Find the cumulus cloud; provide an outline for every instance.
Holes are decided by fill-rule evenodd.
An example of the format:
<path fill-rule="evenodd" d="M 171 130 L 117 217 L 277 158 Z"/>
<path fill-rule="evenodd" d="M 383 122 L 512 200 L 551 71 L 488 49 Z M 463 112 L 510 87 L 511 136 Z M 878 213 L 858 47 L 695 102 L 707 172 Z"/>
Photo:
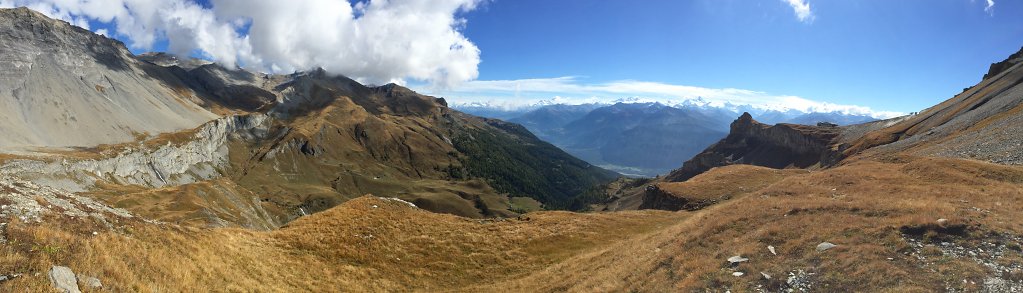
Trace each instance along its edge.
<path fill-rule="evenodd" d="M 991 14 L 993 14 L 994 7 L 995 5 L 995 1 L 993 0 L 986 0 L 986 6 L 984 10 L 988 13 Z"/>
<path fill-rule="evenodd" d="M 25 6 L 43 13 L 88 28 L 89 20 L 113 24 L 114 30 L 106 33 L 122 38 L 132 47 L 145 50 L 150 49 L 160 40 L 166 40 L 171 54 L 188 55 L 197 52 L 208 58 L 229 66 L 237 65 L 266 72 L 287 73 L 321 67 L 330 72 L 344 74 L 368 83 L 403 82 L 408 79 L 426 82 L 443 87 L 449 87 L 478 77 L 479 49 L 459 31 L 467 22 L 457 14 L 474 10 L 483 0 L 374 0 L 353 3 L 346 0 L 315 0 L 293 1 L 265 0 L 213 0 L 209 8 L 187 0 L 0 0 L 2 7 Z"/>
<path fill-rule="evenodd" d="M 778 95 L 759 91 L 731 88 L 711 88 L 644 81 L 625 80 L 602 83 L 585 83 L 576 77 L 507 80 L 479 80 L 468 82 L 455 89 L 431 91 L 428 87 L 419 90 L 432 95 L 445 97 L 454 104 L 486 104 L 510 109 L 542 103 L 584 104 L 589 103 L 606 103 L 619 101 L 638 102 L 658 102 L 670 105 L 689 103 L 697 103 L 721 107 L 749 105 L 758 108 L 784 111 L 795 110 L 806 112 L 840 112 L 848 114 L 867 115 L 879 118 L 889 118 L 903 115 L 902 113 L 889 111 L 879 111 L 863 106 L 837 104 L 817 101 L 790 95 Z"/>
<path fill-rule="evenodd" d="M 812 22 L 814 18 L 814 15 L 807 0 L 781 0 L 788 4 L 794 11 L 798 19 L 802 22 Z"/>

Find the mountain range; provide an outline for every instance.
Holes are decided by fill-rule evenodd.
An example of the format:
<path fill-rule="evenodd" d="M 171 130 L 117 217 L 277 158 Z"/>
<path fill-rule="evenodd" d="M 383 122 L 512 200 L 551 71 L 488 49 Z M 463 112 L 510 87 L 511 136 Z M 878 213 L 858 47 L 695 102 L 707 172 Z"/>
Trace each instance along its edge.
<path fill-rule="evenodd" d="M 728 134 L 729 123 L 743 111 L 750 111 L 761 121 L 768 123 L 788 123 L 814 125 L 820 122 L 848 125 L 870 122 L 878 119 L 867 115 L 836 112 L 804 112 L 796 110 L 779 110 L 759 108 L 746 105 L 728 105 L 716 106 L 696 101 L 670 105 L 654 102 L 618 102 L 611 104 L 598 103 L 573 105 L 546 102 L 515 108 L 510 108 L 477 103 L 452 106 L 469 114 L 505 120 L 523 125 L 540 138 L 555 145 L 571 154 L 601 167 L 631 176 L 650 177 L 667 174 L 681 163 Z"/>
<path fill-rule="evenodd" d="M 566 154 L 517 125 L 468 115 L 449 109 L 443 99 L 421 95 L 395 84 L 369 88 L 351 79 L 320 70 L 284 75 L 271 75 L 224 67 L 218 64 L 157 53 L 134 56 L 120 43 L 27 9 L 2 10 L 0 26 L 3 75 L 0 96 L 5 137 L 0 146 L 11 154 L 0 166 L 0 173 L 31 179 L 53 188 L 89 192 L 115 206 L 142 213 L 162 221 L 272 229 L 303 215 L 328 209 L 349 199 L 371 193 L 400 198 L 429 210 L 471 217 L 505 217 L 536 209 L 582 209 L 594 201 L 585 197 L 591 186 L 608 182 L 619 176 Z M 177 195 L 186 196 L 188 204 L 177 204 Z"/>
<path fill-rule="evenodd" d="M 767 112 L 647 103 L 600 105 L 545 105 L 516 117 L 482 118 L 450 108 L 444 99 L 423 95 L 398 85 L 369 86 L 323 70 L 271 75 L 162 53 L 132 54 L 122 44 L 25 8 L 0 9 L 0 90 L 5 135 L 0 140 L 0 292 L 162 291 L 549 292 L 1020 292 L 1023 288 L 1023 131 L 1023 50 L 993 64 L 979 83 L 917 114 L 851 125 L 837 125 L 860 118 Z M 673 169 L 655 178 L 626 178 L 561 151 L 572 146 L 632 165 L 677 160 Z M 658 150 L 683 149 L 697 153 L 685 159 Z M 700 147 L 688 142 L 714 133 L 720 136 Z"/>

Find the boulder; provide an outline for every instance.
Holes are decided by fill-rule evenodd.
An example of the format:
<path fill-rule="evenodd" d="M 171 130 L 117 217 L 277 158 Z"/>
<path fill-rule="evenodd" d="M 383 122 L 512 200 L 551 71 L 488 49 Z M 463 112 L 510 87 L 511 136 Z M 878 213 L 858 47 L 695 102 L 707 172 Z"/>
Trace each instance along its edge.
<path fill-rule="evenodd" d="M 70 268 L 62 266 L 53 266 L 49 272 L 49 276 L 52 286 L 60 292 L 69 293 L 79 293 L 81 292 L 78 286 L 76 277 L 74 273 Z"/>
<path fill-rule="evenodd" d="M 829 242 L 823 242 L 818 245 L 817 245 L 816 249 L 818 252 L 822 252 L 833 248 L 839 246 Z"/>
<path fill-rule="evenodd" d="M 103 287 L 102 283 L 101 282 L 98 278 L 86 275 L 78 274 L 78 278 L 85 287 L 91 289 L 99 289 Z"/>
<path fill-rule="evenodd" d="M 745 262 L 749 260 L 748 258 L 744 258 L 740 256 L 733 256 L 729 258 L 728 257 L 727 261 L 734 265 L 740 263 Z"/>

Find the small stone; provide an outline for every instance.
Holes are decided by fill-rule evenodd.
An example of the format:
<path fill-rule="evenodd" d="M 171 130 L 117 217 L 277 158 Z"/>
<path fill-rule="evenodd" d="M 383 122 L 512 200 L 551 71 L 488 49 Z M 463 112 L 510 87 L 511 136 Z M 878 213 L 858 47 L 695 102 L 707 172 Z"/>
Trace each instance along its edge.
<path fill-rule="evenodd" d="M 53 266 L 49 272 L 49 276 L 52 286 L 60 292 L 69 293 L 79 293 L 81 292 L 78 286 L 76 276 L 70 268 L 62 266 Z"/>
<path fill-rule="evenodd" d="M 96 231 L 92 232 L 92 235 L 96 236 L 97 234 L 98 236 L 98 232 L 94 232 Z"/>
<path fill-rule="evenodd" d="M 376 205 L 372 205 L 372 208 L 378 208 L 378 206 Z"/>
<path fill-rule="evenodd" d="M 744 275 L 744 274 L 745 273 L 741 272 L 736 271 L 738 272 L 733 272 L 732 275 L 736 277 L 740 277 Z"/>
<path fill-rule="evenodd" d="M 766 280 L 770 280 L 771 278 L 772 277 L 768 274 L 764 272 L 760 272 L 760 273 L 763 277 Z"/>
<path fill-rule="evenodd" d="M 936 221 L 939 226 L 944 227 L 947 225 L 948 221 L 947 219 L 941 218 Z"/>
<path fill-rule="evenodd" d="M 729 258 L 728 257 L 727 261 L 733 264 L 736 264 L 748 261 L 749 260 L 748 258 L 744 258 L 740 256 L 733 256 Z"/>
<path fill-rule="evenodd" d="M 99 289 L 103 287 L 101 281 L 97 278 L 85 275 L 78 275 L 79 280 L 83 283 L 85 287 L 92 289 Z"/>
<path fill-rule="evenodd" d="M 838 246 L 834 244 L 829 242 L 823 242 L 818 245 L 817 245 L 816 249 L 818 252 L 822 252 Z"/>
<path fill-rule="evenodd" d="M 767 245 L 768 250 L 774 255 L 778 255 L 777 254 L 775 249 L 776 248 L 770 245 L 768 247 Z"/>

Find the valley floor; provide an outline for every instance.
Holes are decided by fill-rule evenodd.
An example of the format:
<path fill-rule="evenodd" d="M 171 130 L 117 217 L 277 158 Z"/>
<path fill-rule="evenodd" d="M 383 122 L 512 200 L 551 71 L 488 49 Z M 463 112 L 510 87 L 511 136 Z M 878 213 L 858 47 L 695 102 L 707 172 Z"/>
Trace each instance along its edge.
<path fill-rule="evenodd" d="M 833 169 L 782 173 L 762 167 L 774 184 L 752 184 L 742 193 L 696 211 L 670 212 L 652 210 L 602 213 L 534 212 L 517 218 L 480 220 L 427 212 L 397 200 L 365 196 L 326 211 L 301 218 L 275 231 L 261 232 L 230 228 L 211 229 L 132 220 L 106 227 L 90 218 L 45 217 L 42 223 L 9 222 L 3 233 L 6 243 L 0 252 L 0 274 L 19 276 L 0 284 L 0 290 L 43 291 L 50 288 L 47 272 L 52 265 L 68 266 L 79 273 L 98 277 L 112 291 L 408 291 L 615 292 L 716 291 L 748 292 L 785 290 L 897 292 L 968 291 L 1004 292 L 1023 289 L 1023 221 L 1023 168 L 966 160 L 911 157 L 888 157 L 851 160 Z M 692 180 L 712 178 L 748 165 L 717 168 Z M 838 246 L 826 250 L 818 249 L 824 241 Z M 740 256 L 747 261 L 729 263 L 732 256 Z M 731 179 L 718 184 L 736 184 Z"/>

